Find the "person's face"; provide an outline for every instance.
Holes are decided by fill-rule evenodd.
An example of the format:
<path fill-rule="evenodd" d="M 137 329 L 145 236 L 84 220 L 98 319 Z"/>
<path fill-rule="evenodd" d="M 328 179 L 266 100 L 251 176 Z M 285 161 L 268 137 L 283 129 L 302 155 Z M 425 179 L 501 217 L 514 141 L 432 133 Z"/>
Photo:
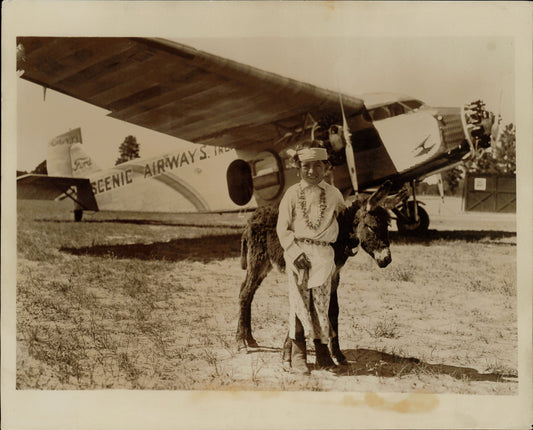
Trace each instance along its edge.
<path fill-rule="evenodd" d="M 301 178 L 313 185 L 319 184 L 323 179 L 326 173 L 326 168 L 325 164 L 321 161 L 307 161 L 301 162 L 300 173 Z"/>

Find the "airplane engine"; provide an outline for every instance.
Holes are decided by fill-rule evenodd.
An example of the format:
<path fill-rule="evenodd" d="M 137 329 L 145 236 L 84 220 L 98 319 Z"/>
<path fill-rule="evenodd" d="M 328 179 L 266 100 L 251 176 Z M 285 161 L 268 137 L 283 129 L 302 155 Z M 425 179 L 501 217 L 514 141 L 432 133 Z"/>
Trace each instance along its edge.
<path fill-rule="evenodd" d="M 495 119 L 495 117 L 493 113 L 486 110 L 485 105 L 481 100 L 478 100 L 465 106 L 461 111 L 466 137 L 470 144 L 475 150 L 480 149 L 485 149 L 491 147 L 491 134 Z"/>

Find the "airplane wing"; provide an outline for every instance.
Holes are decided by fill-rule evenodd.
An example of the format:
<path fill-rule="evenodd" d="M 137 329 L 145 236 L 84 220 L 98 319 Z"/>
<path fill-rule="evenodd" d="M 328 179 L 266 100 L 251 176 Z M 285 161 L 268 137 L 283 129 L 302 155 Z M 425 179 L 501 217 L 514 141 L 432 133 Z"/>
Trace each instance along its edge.
<path fill-rule="evenodd" d="M 24 71 L 22 78 L 108 110 L 109 116 L 196 143 L 244 149 L 259 143 L 270 143 L 303 126 L 309 113 L 316 120 L 326 113 L 339 112 L 339 97 L 338 93 L 264 71 L 174 42 L 161 39 L 119 38 L 25 37 L 19 37 L 16 44 L 22 48 L 17 68 Z M 363 100 L 342 94 L 343 104 L 349 118 L 364 108 Z"/>
<path fill-rule="evenodd" d="M 84 209 L 91 210 L 98 210 L 98 208 L 89 179 L 83 178 L 79 178 L 52 176 L 32 174 L 27 174 L 17 178 L 17 197 L 22 199 L 54 200 L 64 195 L 66 195 L 73 200 L 81 205 Z"/>

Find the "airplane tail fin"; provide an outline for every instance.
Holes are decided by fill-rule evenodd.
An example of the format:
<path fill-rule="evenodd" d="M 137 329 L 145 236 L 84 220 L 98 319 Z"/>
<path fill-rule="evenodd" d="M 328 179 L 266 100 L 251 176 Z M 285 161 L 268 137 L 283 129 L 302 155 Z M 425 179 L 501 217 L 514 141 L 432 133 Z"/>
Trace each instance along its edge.
<path fill-rule="evenodd" d="M 75 177 L 86 177 L 91 173 L 100 169 L 84 151 L 81 145 L 82 141 L 80 128 L 77 128 L 52 139 L 48 145 L 47 164 L 48 176 Z"/>
<path fill-rule="evenodd" d="M 72 175 L 75 177 L 87 177 L 91 174 L 101 169 L 94 163 L 94 162 L 90 156 L 86 153 L 82 147 L 81 143 L 74 143 L 70 148 L 71 163 L 72 171 Z"/>

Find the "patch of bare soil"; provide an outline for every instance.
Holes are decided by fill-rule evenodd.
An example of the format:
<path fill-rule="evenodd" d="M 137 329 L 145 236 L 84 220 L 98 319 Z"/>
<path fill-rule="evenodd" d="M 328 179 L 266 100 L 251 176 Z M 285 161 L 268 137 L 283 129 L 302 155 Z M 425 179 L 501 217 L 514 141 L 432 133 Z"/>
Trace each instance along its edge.
<path fill-rule="evenodd" d="M 285 275 L 272 271 L 257 292 L 252 307 L 253 331 L 261 347 L 238 353 L 234 341 L 238 313 L 237 300 L 244 273 L 240 268 L 240 230 L 230 226 L 206 228 L 186 226 L 120 223 L 78 223 L 35 220 L 32 207 L 19 206 L 17 282 L 17 389 L 98 389 L 105 388 L 195 390 L 249 390 L 384 391 L 516 395 L 518 354 L 516 300 L 516 234 L 497 230 L 432 230 L 427 237 L 406 239 L 391 233 L 393 262 L 382 270 L 363 252 L 350 260 L 342 273 L 340 290 L 340 344 L 350 363 L 332 372 L 314 369 L 309 377 L 287 373 L 281 367 L 281 347 L 286 334 L 288 309 Z M 314 352 L 308 342 L 308 363 L 314 363 Z"/>

